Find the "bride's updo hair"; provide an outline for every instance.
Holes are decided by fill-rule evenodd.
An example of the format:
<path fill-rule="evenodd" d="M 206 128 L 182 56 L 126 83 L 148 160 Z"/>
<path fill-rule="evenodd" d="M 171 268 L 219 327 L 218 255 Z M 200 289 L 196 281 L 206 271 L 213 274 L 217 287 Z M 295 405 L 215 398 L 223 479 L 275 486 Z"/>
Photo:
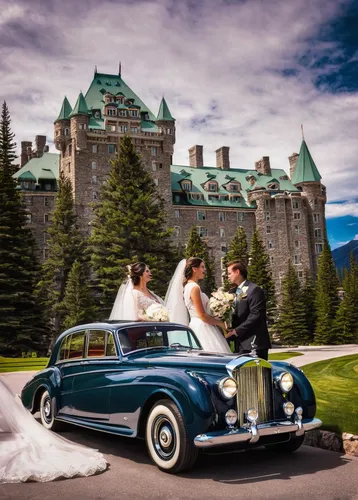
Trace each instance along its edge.
<path fill-rule="evenodd" d="M 134 285 L 136 286 L 140 283 L 140 279 L 144 272 L 147 266 L 144 262 L 137 262 L 137 263 L 127 266 L 128 268 L 129 273 L 129 277 Z"/>
<path fill-rule="evenodd" d="M 185 265 L 183 284 L 185 285 L 188 281 L 188 280 L 192 278 L 193 274 L 193 268 L 198 268 L 201 264 L 204 261 L 200 258 L 196 257 L 190 257 L 186 262 L 186 267 Z"/>

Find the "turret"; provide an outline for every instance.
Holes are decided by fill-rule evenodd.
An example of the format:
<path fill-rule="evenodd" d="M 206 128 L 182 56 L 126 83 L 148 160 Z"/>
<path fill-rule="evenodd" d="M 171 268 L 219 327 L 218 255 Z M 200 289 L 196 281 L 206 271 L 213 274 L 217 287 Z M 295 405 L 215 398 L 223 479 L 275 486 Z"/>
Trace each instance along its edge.
<path fill-rule="evenodd" d="M 174 145 L 175 141 L 175 120 L 172 115 L 166 102 L 163 96 L 160 106 L 156 122 L 160 133 L 164 135 L 170 136 L 172 145 Z"/>
<path fill-rule="evenodd" d="M 70 139 L 70 115 L 72 111 L 72 108 L 66 96 L 65 95 L 60 112 L 58 117 L 54 123 L 54 135 L 55 133 L 54 141 L 56 149 L 64 152 L 66 148 L 66 141 Z"/>
<path fill-rule="evenodd" d="M 73 109 L 70 114 L 71 130 L 71 137 L 76 138 L 76 150 L 87 149 L 87 132 L 89 121 L 89 110 L 85 99 L 81 91 Z"/>

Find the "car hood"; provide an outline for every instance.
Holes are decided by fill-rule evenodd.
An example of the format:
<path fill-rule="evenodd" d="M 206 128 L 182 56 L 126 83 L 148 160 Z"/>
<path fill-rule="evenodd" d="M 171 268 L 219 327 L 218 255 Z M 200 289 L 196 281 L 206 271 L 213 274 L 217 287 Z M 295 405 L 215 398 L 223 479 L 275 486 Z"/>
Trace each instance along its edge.
<path fill-rule="evenodd" d="M 152 365 L 156 367 L 169 367 L 207 369 L 224 369 L 228 364 L 238 356 L 235 355 L 223 354 L 201 351 L 191 351 L 179 350 L 181 351 L 159 352 L 134 353 L 127 358 L 137 364 Z"/>

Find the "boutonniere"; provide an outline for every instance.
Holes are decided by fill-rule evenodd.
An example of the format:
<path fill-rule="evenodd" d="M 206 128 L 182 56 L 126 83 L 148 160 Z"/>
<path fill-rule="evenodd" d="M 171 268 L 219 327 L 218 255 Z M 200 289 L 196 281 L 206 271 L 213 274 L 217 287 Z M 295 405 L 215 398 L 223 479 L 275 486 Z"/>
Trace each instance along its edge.
<path fill-rule="evenodd" d="M 242 292 L 239 297 L 241 299 L 239 300 L 246 298 L 247 298 L 247 296 L 248 286 L 244 286 L 242 289 Z"/>

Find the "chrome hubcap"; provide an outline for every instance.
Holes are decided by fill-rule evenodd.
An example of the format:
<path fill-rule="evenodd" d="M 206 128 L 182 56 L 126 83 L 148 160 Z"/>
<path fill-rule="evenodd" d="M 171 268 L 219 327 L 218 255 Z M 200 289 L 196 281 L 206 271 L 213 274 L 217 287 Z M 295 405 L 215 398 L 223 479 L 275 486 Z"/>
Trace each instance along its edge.
<path fill-rule="evenodd" d="M 163 460 L 170 460 L 175 452 L 176 448 L 176 436 L 175 431 L 169 419 L 165 415 L 161 415 L 156 418 L 153 424 L 152 429 L 152 440 L 155 449 L 159 457 Z"/>
<path fill-rule="evenodd" d="M 50 425 L 52 416 L 51 405 L 51 401 L 49 397 L 49 395 L 44 401 L 42 408 L 42 414 L 43 418 L 48 425 L 49 423 Z"/>

